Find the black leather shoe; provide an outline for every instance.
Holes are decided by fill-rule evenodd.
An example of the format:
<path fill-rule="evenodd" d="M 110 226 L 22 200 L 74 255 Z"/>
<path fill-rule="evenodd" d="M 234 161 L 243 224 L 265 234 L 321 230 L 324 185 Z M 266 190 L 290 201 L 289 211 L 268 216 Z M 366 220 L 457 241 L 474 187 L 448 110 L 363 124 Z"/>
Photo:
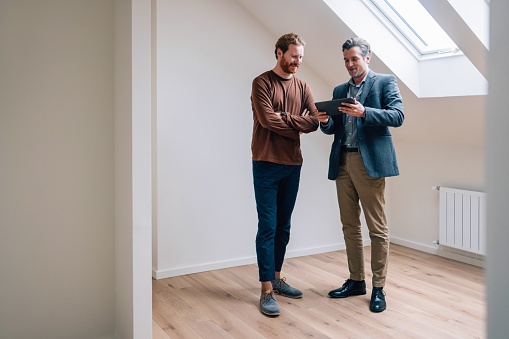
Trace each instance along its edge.
<path fill-rule="evenodd" d="M 382 287 L 373 287 L 370 304 L 370 311 L 375 312 L 383 312 L 386 308 L 385 294 Z"/>
<path fill-rule="evenodd" d="M 336 289 L 329 292 L 329 297 L 334 298 L 345 298 L 350 296 L 359 295 L 366 295 L 366 285 L 364 280 L 360 281 L 356 281 L 349 279 L 345 281 L 342 287 Z"/>

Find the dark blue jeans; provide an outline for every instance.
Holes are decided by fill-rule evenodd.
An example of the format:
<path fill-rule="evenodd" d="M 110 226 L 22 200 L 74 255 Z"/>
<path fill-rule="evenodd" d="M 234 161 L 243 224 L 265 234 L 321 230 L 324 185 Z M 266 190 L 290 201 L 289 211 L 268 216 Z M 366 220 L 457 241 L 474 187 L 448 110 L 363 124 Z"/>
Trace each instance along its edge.
<path fill-rule="evenodd" d="M 280 272 L 282 267 L 286 250 L 290 235 L 290 222 L 296 199 L 300 180 L 301 165 L 284 165 L 262 161 L 253 161 L 253 178 L 255 195 L 258 218 L 258 230 L 256 238 L 256 245 L 257 259 L 259 270 L 259 281 L 270 281 L 275 280 L 275 271 Z"/>

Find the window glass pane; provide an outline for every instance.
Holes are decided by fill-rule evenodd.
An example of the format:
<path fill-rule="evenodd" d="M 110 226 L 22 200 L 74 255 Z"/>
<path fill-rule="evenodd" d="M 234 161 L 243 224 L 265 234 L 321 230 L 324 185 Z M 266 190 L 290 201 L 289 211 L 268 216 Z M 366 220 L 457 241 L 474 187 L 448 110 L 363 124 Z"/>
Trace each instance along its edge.
<path fill-rule="evenodd" d="M 401 33 L 417 50 L 422 55 L 437 53 L 443 53 L 455 51 L 459 49 L 432 17 L 417 0 L 370 0 L 381 13 L 380 19 L 387 20 L 395 26 Z"/>

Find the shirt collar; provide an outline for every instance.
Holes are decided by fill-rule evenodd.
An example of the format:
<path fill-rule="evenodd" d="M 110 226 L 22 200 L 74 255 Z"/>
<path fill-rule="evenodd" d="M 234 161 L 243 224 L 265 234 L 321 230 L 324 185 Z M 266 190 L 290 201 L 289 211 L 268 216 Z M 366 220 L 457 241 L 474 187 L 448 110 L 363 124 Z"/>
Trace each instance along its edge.
<path fill-rule="evenodd" d="M 369 70 L 368 70 L 362 80 L 360 84 L 358 85 L 356 85 L 353 79 L 353 77 L 349 79 L 349 84 L 355 87 L 361 87 L 364 83 L 369 72 Z"/>

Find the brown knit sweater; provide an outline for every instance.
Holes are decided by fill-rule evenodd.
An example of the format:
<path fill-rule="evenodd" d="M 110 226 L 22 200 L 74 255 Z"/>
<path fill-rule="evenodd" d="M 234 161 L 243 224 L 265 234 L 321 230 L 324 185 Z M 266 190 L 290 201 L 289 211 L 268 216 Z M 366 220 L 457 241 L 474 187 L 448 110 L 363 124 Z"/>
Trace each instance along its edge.
<path fill-rule="evenodd" d="M 289 79 L 280 78 L 274 71 L 267 71 L 253 80 L 251 98 L 253 113 L 252 159 L 256 161 L 265 161 L 287 165 L 301 165 L 303 161 L 300 146 L 300 132 L 307 133 L 317 130 L 318 121 L 315 115 L 317 111 L 310 86 L 303 81 L 293 76 Z M 286 112 L 289 117 L 286 123 L 276 113 Z M 301 116 L 305 108 L 310 112 L 308 116 Z"/>

